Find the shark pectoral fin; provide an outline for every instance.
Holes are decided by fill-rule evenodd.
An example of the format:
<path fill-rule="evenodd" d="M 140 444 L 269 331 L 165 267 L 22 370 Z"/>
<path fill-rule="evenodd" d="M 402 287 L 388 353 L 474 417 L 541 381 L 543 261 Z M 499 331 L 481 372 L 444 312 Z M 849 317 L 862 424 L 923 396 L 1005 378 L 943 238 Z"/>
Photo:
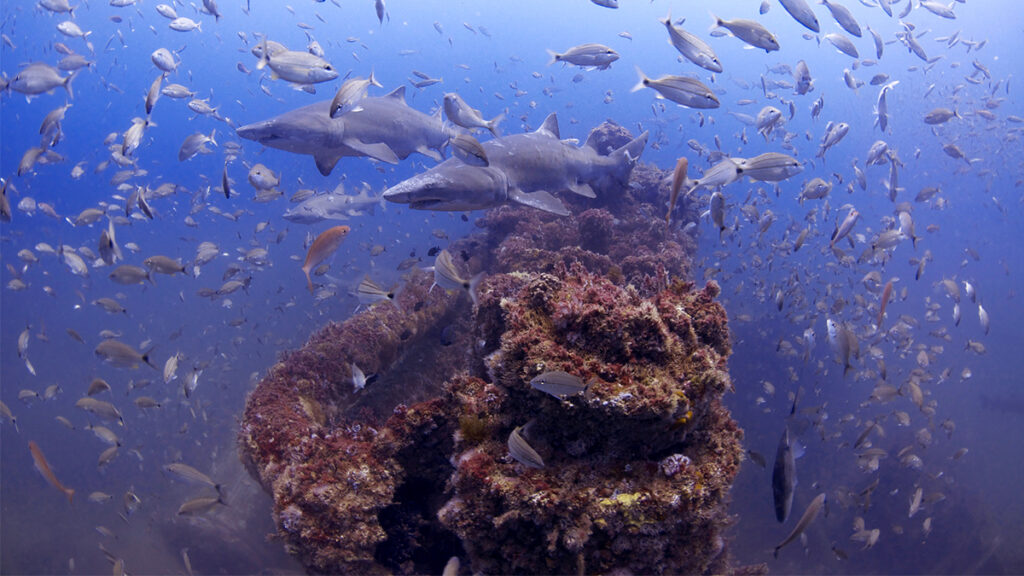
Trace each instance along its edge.
<path fill-rule="evenodd" d="M 561 201 L 546 191 L 542 190 L 530 193 L 526 193 L 516 188 L 508 190 L 508 199 L 513 202 L 531 207 L 562 216 L 568 216 L 569 212 Z"/>
<path fill-rule="evenodd" d="M 341 157 L 341 155 L 316 154 L 314 157 L 315 162 L 318 169 L 322 175 L 326 176 L 330 174 Z"/>
<path fill-rule="evenodd" d="M 437 162 L 442 162 L 444 159 L 443 155 L 437 151 L 433 149 L 429 148 L 424 145 L 421 145 L 416 148 L 417 152 L 434 160 Z"/>
<path fill-rule="evenodd" d="M 342 143 L 346 146 L 365 156 L 371 157 L 378 160 L 392 164 L 397 164 L 399 159 L 393 150 L 386 143 L 378 143 L 368 144 L 356 139 L 345 139 Z"/>
<path fill-rule="evenodd" d="M 588 184 L 584 182 L 577 182 L 568 184 L 569 190 L 578 195 L 588 198 L 596 198 L 596 195 L 592 187 Z"/>

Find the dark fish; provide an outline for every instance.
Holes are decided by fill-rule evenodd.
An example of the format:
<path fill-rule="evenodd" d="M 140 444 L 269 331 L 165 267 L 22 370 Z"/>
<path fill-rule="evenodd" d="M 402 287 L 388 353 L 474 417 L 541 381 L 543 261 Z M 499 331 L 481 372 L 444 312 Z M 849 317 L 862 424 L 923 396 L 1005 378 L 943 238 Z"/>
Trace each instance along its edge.
<path fill-rule="evenodd" d="M 794 456 L 790 442 L 788 426 L 784 431 L 778 446 L 772 476 L 772 491 L 777 521 L 784 523 L 790 512 L 792 505 L 794 489 L 797 483 Z"/>

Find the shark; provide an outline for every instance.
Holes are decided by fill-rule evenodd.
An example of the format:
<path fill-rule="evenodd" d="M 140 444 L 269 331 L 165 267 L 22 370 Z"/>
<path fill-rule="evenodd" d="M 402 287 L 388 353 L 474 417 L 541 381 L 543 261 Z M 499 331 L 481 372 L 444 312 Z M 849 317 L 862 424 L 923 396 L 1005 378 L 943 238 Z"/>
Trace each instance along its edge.
<path fill-rule="evenodd" d="M 236 131 L 239 137 L 258 142 L 265 146 L 294 153 L 313 156 L 319 171 L 325 176 L 329 175 L 342 157 L 368 157 L 394 165 L 414 153 L 420 153 L 438 162 L 444 161 L 443 151 L 450 138 L 458 133 L 454 127 L 443 120 L 441 107 L 432 115 L 425 114 L 409 106 L 405 99 L 405 87 L 402 86 L 383 96 L 363 98 L 355 103 L 351 109 L 335 118 L 330 117 L 331 101 L 323 101 L 295 109 L 270 119 L 239 127 Z"/>
<path fill-rule="evenodd" d="M 339 184 L 337 188 L 332 192 L 314 195 L 286 211 L 283 216 L 288 221 L 301 224 L 313 224 L 328 220 L 346 220 L 350 217 L 365 211 L 373 212 L 376 206 L 384 204 L 384 200 L 379 196 L 371 196 L 368 192 L 368 186 L 361 189 L 358 195 L 345 195 L 343 184 Z"/>
<path fill-rule="evenodd" d="M 556 114 L 551 113 L 536 131 L 493 139 L 482 144 L 488 161 L 486 166 L 467 164 L 455 156 L 384 191 L 383 197 L 390 202 L 406 204 L 415 209 L 442 211 L 464 211 L 486 209 L 508 203 L 521 204 L 563 216 L 569 214 L 563 203 L 551 193 L 567 191 L 589 198 L 596 198 L 595 187 L 604 190 L 613 185 L 624 186 L 647 141 L 647 132 L 605 155 L 599 153 L 594 131 L 583 146 L 575 146 L 573 140 L 561 140 Z"/>

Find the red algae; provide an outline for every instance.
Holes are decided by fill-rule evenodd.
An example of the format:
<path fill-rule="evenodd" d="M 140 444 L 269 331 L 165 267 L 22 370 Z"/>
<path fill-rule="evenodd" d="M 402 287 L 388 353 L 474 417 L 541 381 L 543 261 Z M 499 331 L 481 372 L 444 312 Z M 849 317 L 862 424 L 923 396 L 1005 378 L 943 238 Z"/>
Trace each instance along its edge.
<path fill-rule="evenodd" d="M 504 206 L 489 211 L 477 223 L 481 231 L 448 247 L 471 270 L 488 272 L 478 289 L 479 306 L 471 311 L 467 296 L 430 289 L 429 276 L 415 274 L 401 294 L 401 308 L 379 304 L 339 324 L 326 325 L 299 350 L 283 356 L 248 398 L 240 434 L 240 452 L 249 470 L 273 496 L 279 536 L 312 573 L 438 573 L 451 555 L 474 573 L 731 573 L 724 535 L 728 491 L 740 463 L 742 433 L 720 401 L 731 385 L 726 367 L 730 349 L 727 318 L 713 281 L 698 289 L 689 279 L 692 239 L 679 228 L 664 224 L 665 172 L 638 163 L 627 188 L 598 190 L 598 199 L 565 198 L 574 215 L 560 218 L 528 208 Z M 576 375 L 589 385 L 583 393 L 559 400 L 530 386 L 531 378 L 556 369 Z M 527 467 L 510 456 L 506 440 L 515 429 L 545 463 L 542 468 Z M 598 146 L 610 150 L 630 136 L 623 128 L 607 123 L 598 128 Z M 350 381 L 351 362 L 381 378 L 357 393 Z M 449 324 L 460 337 L 452 346 L 439 346 L 437 333 Z M 676 210 L 693 211 L 684 201 Z"/>

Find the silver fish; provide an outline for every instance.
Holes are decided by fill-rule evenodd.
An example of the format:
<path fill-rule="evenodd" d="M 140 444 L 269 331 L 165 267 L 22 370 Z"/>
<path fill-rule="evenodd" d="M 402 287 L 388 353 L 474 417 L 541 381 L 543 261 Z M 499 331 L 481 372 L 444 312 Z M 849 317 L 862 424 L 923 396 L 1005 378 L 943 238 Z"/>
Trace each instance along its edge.
<path fill-rule="evenodd" d="M 222 488 L 221 484 L 215 482 L 210 477 L 191 466 L 180 462 L 176 462 L 163 466 L 165 470 L 180 479 L 193 484 L 208 486 L 214 488 L 220 495 Z"/>
<path fill-rule="evenodd" d="M 208 154 L 212 152 L 205 145 L 211 142 L 214 146 L 218 146 L 215 139 L 216 131 L 214 128 L 208 136 L 198 132 L 189 135 L 183 142 L 178 153 L 178 159 L 183 162 L 192 158 L 198 154 Z"/>
<path fill-rule="evenodd" d="M 730 31 L 733 35 L 745 42 L 755 47 L 763 49 L 767 52 L 776 51 L 780 48 L 779 44 L 775 36 L 760 24 L 758 22 L 744 19 L 724 20 L 712 14 L 716 26 L 725 28 Z"/>
<path fill-rule="evenodd" d="M 600 70 L 608 69 L 612 63 L 619 59 L 619 55 L 616 51 L 605 45 L 594 43 L 588 43 L 572 47 L 563 53 L 547 50 L 551 58 L 548 65 L 558 62 L 563 62 L 583 67 L 594 67 Z"/>
<path fill-rule="evenodd" d="M 489 130 L 493 136 L 498 137 L 497 127 L 498 123 L 504 118 L 502 114 L 490 120 L 485 120 L 480 111 L 472 108 L 463 100 L 459 94 L 453 92 L 444 94 L 443 106 L 446 117 L 451 122 L 466 129 L 481 128 Z"/>
<path fill-rule="evenodd" d="M 924 123 L 931 125 L 935 125 L 942 124 L 955 117 L 955 118 L 962 119 L 962 118 L 957 111 L 940 107 L 929 111 L 924 117 Z"/>
<path fill-rule="evenodd" d="M 776 182 L 785 180 L 803 171 L 803 166 L 797 159 L 781 153 L 769 152 L 747 159 L 741 159 L 737 162 L 739 177 L 747 177 L 755 181 L 763 181 Z"/>
<path fill-rule="evenodd" d="M 829 33 L 824 36 L 831 44 L 841 52 L 853 58 L 859 58 L 859 53 L 856 47 L 849 38 L 839 33 Z"/>
<path fill-rule="evenodd" d="M 520 433 L 521 427 L 516 427 L 509 435 L 507 443 L 510 455 L 517 461 L 526 466 L 539 469 L 544 467 L 544 463 L 542 458 L 523 438 Z"/>
<path fill-rule="evenodd" d="M 116 367 L 125 368 L 137 368 L 140 363 L 144 363 L 156 370 L 159 370 L 150 360 L 149 355 L 149 351 L 143 352 L 136 351 L 134 348 L 115 339 L 106 339 L 99 344 L 95 350 L 95 354 L 102 360 Z"/>
<path fill-rule="evenodd" d="M 460 134 L 450 139 L 453 155 L 468 165 L 484 167 L 489 166 L 489 162 L 485 150 L 478 140 L 469 134 Z"/>
<path fill-rule="evenodd" d="M 194 498 L 183 503 L 178 510 L 178 515 L 189 516 L 195 516 L 202 515 L 210 511 L 218 505 L 226 505 L 221 496 L 213 497 L 200 497 Z"/>
<path fill-rule="evenodd" d="M 470 296 L 475 307 L 477 303 L 477 287 L 483 276 L 482 271 L 468 280 L 463 278 L 455 266 L 451 254 L 446 250 L 441 250 L 435 259 L 434 272 L 434 283 L 446 290 L 461 290 L 467 292 Z"/>
<path fill-rule="evenodd" d="M 835 20 L 839 23 L 841 27 L 854 36 L 858 37 L 862 36 L 861 28 L 852 14 L 846 7 L 839 3 L 828 0 L 821 0 L 821 3 L 827 7 Z"/>
<path fill-rule="evenodd" d="M 127 264 L 116 267 L 108 276 L 110 279 L 119 284 L 126 285 L 131 285 L 140 284 L 147 280 L 151 283 L 155 285 L 149 271 L 139 267 Z"/>
<path fill-rule="evenodd" d="M 533 378 L 530 382 L 531 386 L 541 391 L 560 399 L 577 394 L 584 391 L 587 386 L 582 379 L 577 376 L 561 371 L 550 371 L 539 375 Z"/>
<path fill-rule="evenodd" d="M 705 85 L 695 78 L 680 76 L 666 75 L 656 79 L 648 78 L 638 66 L 636 69 L 639 76 L 639 82 L 631 89 L 633 93 L 646 87 L 654 89 L 658 94 L 658 98 L 670 100 L 684 106 L 697 109 L 712 109 L 720 107 L 720 102 L 712 91 Z"/>
<path fill-rule="evenodd" d="M 7 84 L 8 89 L 24 94 L 29 100 L 36 95 L 47 93 L 59 86 L 65 88 L 69 98 L 74 98 L 71 83 L 76 74 L 74 73 L 62 77 L 57 69 L 47 64 L 40 62 L 33 62 L 21 69 Z"/>
<path fill-rule="evenodd" d="M 280 78 L 301 85 L 326 82 L 336 79 L 339 74 L 330 62 L 322 58 L 306 52 L 288 50 L 269 54 L 265 51 L 256 68 L 261 70 L 265 67 L 269 67 L 272 73 L 271 77 L 275 79 Z"/>
<path fill-rule="evenodd" d="M 369 78 L 365 78 L 357 77 L 346 80 L 340 87 L 330 105 L 329 110 L 330 117 L 334 118 L 341 114 L 351 111 L 358 107 L 358 102 L 366 97 L 370 85 L 381 88 L 382 86 L 374 77 L 372 70 Z"/>
<path fill-rule="evenodd" d="M 683 29 L 672 24 L 671 12 L 659 21 L 666 26 L 669 36 L 669 42 L 689 61 L 707 70 L 714 72 L 722 72 L 723 68 L 717 56 L 711 47 L 699 37 Z"/>
<path fill-rule="evenodd" d="M 777 559 L 779 550 L 794 540 L 815 520 L 821 509 L 826 504 L 826 494 L 822 493 L 815 497 L 805 510 L 801 518 L 787 537 L 774 548 L 773 555 Z"/>
<path fill-rule="evenodd" d="M 169 22 L 169 28 L 176 31 L 185 32 L 189 32 L 195 30 L 202 32 L 201 23 L 193 20 L 187 17 L 179 17 Z"/>
<path fill-rule="evenodd" d="M 805 61 L 801 59 L 798 62 L 794 70 L 793 75 L 795 83 L 795 92 L 799 95 L 804 95 L 813 90 L 813 79 L 810 74 L 809 69 Z"/>
<path fill-rule="evenodd" d="M 820 27 L 819 22 L 812 10 L 805 0 L 779 0 L 783 7 L 795 20 L 807 28 L 816 33 L 820 32 Z"/>
<path fill-rule="evenodd" d="M 119 422 L 123 426 L 123 419 L 121 413 L 112 403 L 87 396 L 76 401 L 75 406 L 87 411 L 104 420 Z M 100 433 L 96 434 L 102 438 Z"/>

